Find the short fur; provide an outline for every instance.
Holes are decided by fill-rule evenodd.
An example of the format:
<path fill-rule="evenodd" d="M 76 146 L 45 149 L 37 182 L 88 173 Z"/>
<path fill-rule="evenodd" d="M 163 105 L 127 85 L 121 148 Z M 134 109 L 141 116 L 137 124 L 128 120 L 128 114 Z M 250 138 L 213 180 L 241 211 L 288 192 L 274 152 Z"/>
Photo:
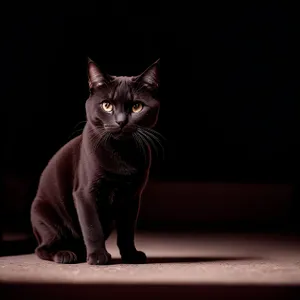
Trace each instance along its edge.
<path fill-rule="evenodd" d="M 86 102 L 86 111 L 87 121 L 82 134 L 74 138 L 59 150 L 49 162 L 41 176 L 37 193 L 31 208 L 31 220 L 34 234 L 38 242 L 36 253 L 41 259 L 52 260 L 58 263 L 71 263 L 86 261 L 90 264 L 108 264 L 111 258 L 105 247 L 105 240 L 110 236 L 114 220 L 117 232 L 117 243 L 123 261 L 129 263 L 146 263 L 146 255 L 142 252 L 136 250 L 134 239 L 135 224 L 138 215 L 140 199 L 144 188 L 147 182 L 151 160 L 151 145 L 158 140 L 158 133 L 151 128 L 156 124 L 159 112 L 160 103 L 158 98 L 159 76 L 159 60 L 140 75 L 135 77 L 120 77 L 104 74 L 94 62 L 89 59 L 88 64 L 88 71 L 90 95 Z M 133 112 L 133 107 L 142 108 L 140 112 Z"/>

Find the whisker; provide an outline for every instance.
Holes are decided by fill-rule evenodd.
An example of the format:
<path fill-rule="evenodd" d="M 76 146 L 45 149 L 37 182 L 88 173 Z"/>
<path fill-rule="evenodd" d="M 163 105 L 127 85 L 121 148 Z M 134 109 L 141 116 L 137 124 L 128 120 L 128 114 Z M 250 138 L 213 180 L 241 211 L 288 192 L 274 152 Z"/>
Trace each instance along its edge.
<path fill-rule="evenodd" d="M 104 143 L 105 148 L 109 142 L 110 139 L 112 135 L 111 133 L 107 132 L 105 135 L 103 145 Z"/>
<path fill-rule="evenodd" d="M 107 134 L 108 134 L 103 128 L 99 127 L 96 128 L 98 129 L 97 133 L 91 128 L 87 128 L 90 134 L 89 138 L 93 148 L 95 150 L 98 148 L 101 143 L 103 143 L 105 144 L 107 138 L 108 138 Z"/>
<path fill-rule="evenodd" d="M 143 147 L 144 151 L 146 152 L 145 148 L 146 149 L 149 151 L 151 151 L 151 145 L 150 145 L 148 140 L 142 135 L 139 133 L 139 138 Z"/>
<path fill-rule="evenodd" d="M 99 140 L 97 142 L 96 147 L 97 149 L 100 145 L 101 143 L 105 148 L 107 143 L 107 142 L 110 137 L 110 133 L 108 132 L 103 132 Z"/>
<path fill-rule="evenodd" d="M 69 139 L 73 138 L 75 136 L 73 135 L 81 131 L 81 133 L 84 128 L 84 125 L 83 128 L 79 129 L 76 130 L 76 128 L 83 123 L 84 123 L 85 126 L 85 123 L 88 121 L 84 120 L 86 121 L 82 121 L 76 124 L 74 127 L 72 132 L 68 138 Z"/>
<path fill-rule="evenodd" d="M 154 150 L 157 156 L 159 156 L 159 151 L 155 143 L 153 142 L 155 141 L 144 132 L 141 129 L 139 132 L 142 137 L 143 135 L 144 140 L 146 140 L 148 145 L 152 146 L 152 147 Z"/>
<path fill-rule="evenodd" d="M 162 134 L 155 130 L 151 128 L 143 127 L 139 127 L 146 131 L 148 131 L 155 135 L 157 135 L 157 137 L 163 139 L 165 142 L 166 140 L 166 139 Z"/>
<path fill-rule="evenodd" d="M 157 156 L 159 156 L 159 150 L 156 146 L 155 143 L 155 141 L 161 150 L 162 154 L 162 157 L 163 161 L 165 157 L 164 148 L 158 137 L 157 137 L 153 134 L 151 132 L 147 131 L 140 127 L 139 129 L 138 129 L 141 134 L 147 139 L 154 149 L 156 153 Z"/>
<path fill-rule="evenodd" d="M 147 156 L 144 143 L 143 142 L 138 132 L 134 133 L 133 132 L 133 136 L 136 143 L 139 149 L 142 153 L 144 158 L 145 161 L 147 157 Z"/>

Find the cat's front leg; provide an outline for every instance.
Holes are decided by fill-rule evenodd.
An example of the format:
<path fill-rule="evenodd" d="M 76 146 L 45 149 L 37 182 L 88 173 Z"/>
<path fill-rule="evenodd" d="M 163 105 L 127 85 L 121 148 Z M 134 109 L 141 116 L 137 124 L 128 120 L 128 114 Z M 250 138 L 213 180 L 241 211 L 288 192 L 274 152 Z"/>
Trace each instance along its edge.
<path fill-rule="evenodd" d="M 116 206 L 116 217 L 117 243 L 123 263 L 145 263 L 147 259 L 145 253 L 136 249 L 134 240 L 135 232 L 136 222 L 138 215 L 139 210 L 140 196 L 136 196 L 132 197 L 123 195 L 122 199 Z"/>
<path fill-rule="evenodd" d="M 109 263 L 111 259 L 111 255 L 107 251 L 105 245 L 105 239 L 103 231 L 98 215 L 95 200 L 93 193 L 86 189 L 82 189 L 73 193 L 73 197 L 75 202 L 78 216 L 80 224 L 87 253 L 87 262 L 92 265 L 98 264 L 101 265 Z"/>

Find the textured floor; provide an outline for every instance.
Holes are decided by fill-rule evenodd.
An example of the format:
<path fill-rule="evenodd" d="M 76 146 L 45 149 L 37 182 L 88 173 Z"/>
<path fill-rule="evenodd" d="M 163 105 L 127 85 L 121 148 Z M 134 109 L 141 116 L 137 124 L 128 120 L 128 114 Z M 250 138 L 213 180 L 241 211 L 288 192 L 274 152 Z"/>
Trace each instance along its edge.
<path fill-rule="evenodd" d="M 239 294 L 245 291 L 249 295 L 254 291 L 265 292 L 263 299 L 268 299 L 268 293 L 275 293 L 279 300 L 281 292 L 284 300 L 293 290 L 293 296 L 300 286 L 300 241 L 289 236 L 259 235 L 198 234 L 168 234 L 155 233 L 151 234 L 138 234 L 137 239 L 138 248 L 145 251 L 149 258 L 149 263 L 145 265 L 122 265 L 115 245 L 115 235 L 108 241 L 107 246 L 114 259 L 112 265 L 106 266 L 90 266 L 85 263 L 72 265 L 60 265 L 50 262 L 40 260 L 32 254 L 26 255 L 0 257 L 0 292 L 10 293 L 11 297 L 15 296 L 18 291 L 34 297 L 28 289 L 28 286 L 35 287 L 35 294 L 41 286 L 45 292 L 45 286 L 52 286 L 51 293 L 55 293 L 55 286 L 63 284 L 74 286 L 77 282 L 81 288 L 89 286 L 89 293 L 97 286 L 96 294 L 101 287 L 112 297 L 109 289 L 116 291 L 116 287 L 110 285 L 121 285 L 124 290 L 133 285 L 145 286 L 154 286 L 158 289 L 172 285 L 183 286 L 191 286 L 189 291 L 201 286 L 206 289 L 194 291 L 200 293 L 215 293 L 207 287 L 220 286 L 226 289 L 234 287 L 240 289 Z M 76 288 L 72 288 L 72 297 L 80 298 Z M 253 290 L 244 290 L 250 286 L 258 287 Z M 273 287 L 265 290 L 266 287 Z M 179 290 L 177 296 L 181 294 Z M 119 287 L 119 291 L 123 290 Z"/>

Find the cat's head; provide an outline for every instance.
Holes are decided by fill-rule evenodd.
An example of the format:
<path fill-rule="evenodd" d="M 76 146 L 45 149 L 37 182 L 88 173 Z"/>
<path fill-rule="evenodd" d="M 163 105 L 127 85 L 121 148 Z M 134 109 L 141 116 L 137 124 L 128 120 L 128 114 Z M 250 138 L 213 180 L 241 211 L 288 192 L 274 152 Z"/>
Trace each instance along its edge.
<path fill-rule="evenodd" d="M 158 99 L 159 77 L 159 59 L 141 74 L 133 77 L 119 76 L 113 76 L 103 73 L 97 65 L 93 61 L 89 59 L 88 64 L 88 76 L 89 80 L 90 96 L 86 103 L 87 120 L 95 128 L 99 128 L 100 131 L 109 132 L 115 137 L 130 136 L 140 127 L 152 128 L 156 124 L 159 112 L 160 103 Z"/>

